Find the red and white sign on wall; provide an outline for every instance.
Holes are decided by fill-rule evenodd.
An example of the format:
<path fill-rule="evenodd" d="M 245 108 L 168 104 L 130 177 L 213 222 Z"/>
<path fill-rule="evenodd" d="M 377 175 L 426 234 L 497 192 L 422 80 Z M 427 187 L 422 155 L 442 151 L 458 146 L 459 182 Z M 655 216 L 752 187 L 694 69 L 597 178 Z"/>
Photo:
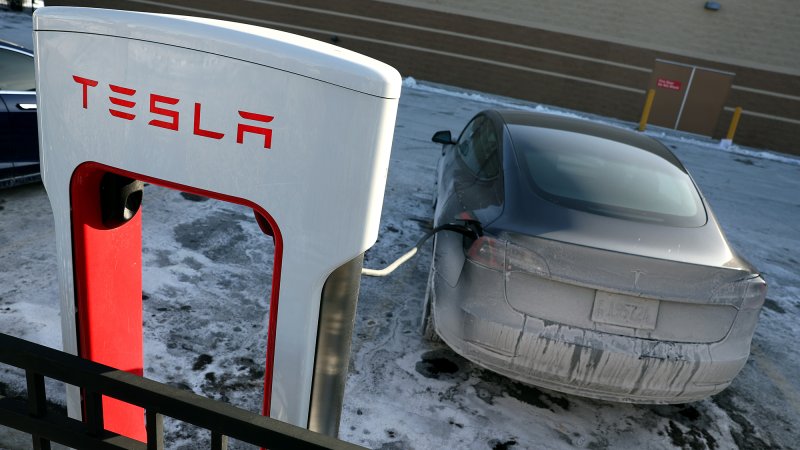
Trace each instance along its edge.
<path fill-rule="evenodd" d="M 672 80 L 663 78 L 657 78 L 657 87 L 661 88 L 674 90 L 679 91 L 681 90 L 681 82 L 676 80 Z"/>

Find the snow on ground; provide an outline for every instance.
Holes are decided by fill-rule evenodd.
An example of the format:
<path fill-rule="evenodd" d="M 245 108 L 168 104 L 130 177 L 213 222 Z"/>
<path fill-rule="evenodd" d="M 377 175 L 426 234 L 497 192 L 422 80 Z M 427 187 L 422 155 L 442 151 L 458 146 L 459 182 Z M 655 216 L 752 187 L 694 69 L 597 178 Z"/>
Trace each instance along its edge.
<path fill-rule="evenodd" d="M 764 272 L 770 289 L 753 342 L 751 359 L 729 389 L 708 400 L 677 406 L 641 406 L 589 400 L 516 383 L 469 363 L 442 345 L 422 341 L 418 328 L 431 248 L 427 248 L 389 278 L 362 278 L 340 437 L 371 448 L 389 449 L 678 448 L 793 448 L 800 442 L 800 352 L 795 344 L 800 341 L 800 275 L 797 268 L 800 264 L 800 165 L 798 159 L 761 150 L 734 147 L 725 151 L 710 139 L 662 129 L 650 129 L 648 133 L 669 145 L 693 174 L 735 247 Z M 260 402 L 273 248 L 247 209 L 148 185 L 144 202 L 144 304 L 146 376 L 257 412 Z M 366 253 L 366 267 L 382 267 L 405 251 L 429 227 L 434 173 L 439 148 L 429 137 L 440 128 L 458 132 L 472 115 L 486 107 L 516 107 L 584 117 L 631 128 L 633 124 L 509 99 L 406 79 L 400 104 L 378 243 Z M 37 184 L 0 191 L 0 331 L 57 348 L 61 347 L 52 215 L 43 186 Z M 169 448 L 204 448 L 196 429 L 170 423 Z M 0 368 L 0 396 L 24 393 L 24 377 L 17 371 Z M 0 428 L 0 448 L 28 448 L 27 439 Z M 50 393 L 53 402 L 63 404 L 63 394 L 58 387 Z"/>

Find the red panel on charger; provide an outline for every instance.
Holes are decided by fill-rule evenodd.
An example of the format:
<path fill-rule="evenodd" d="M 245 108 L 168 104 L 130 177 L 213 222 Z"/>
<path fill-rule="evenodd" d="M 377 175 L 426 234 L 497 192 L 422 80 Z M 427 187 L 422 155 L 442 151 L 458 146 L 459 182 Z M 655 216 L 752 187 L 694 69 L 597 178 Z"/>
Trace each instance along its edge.
<path fill-rule="evenodd" d="M 141 376 L 143 372 L 142 300 L 142 223 L 140 211 L 129 221 L 115 228 L 108 228 L 103 224 L 100 207 L 100 182 L 107 171 L 92 164 L 79 167 L 73 175 L 71 183 L 71 198 L 76 300 L 80 356 L 110 366 Z M 106 429 L 142 441 L 146 440 L 144 409 L 114 399 L 103 397 L 104 425 Z"/>

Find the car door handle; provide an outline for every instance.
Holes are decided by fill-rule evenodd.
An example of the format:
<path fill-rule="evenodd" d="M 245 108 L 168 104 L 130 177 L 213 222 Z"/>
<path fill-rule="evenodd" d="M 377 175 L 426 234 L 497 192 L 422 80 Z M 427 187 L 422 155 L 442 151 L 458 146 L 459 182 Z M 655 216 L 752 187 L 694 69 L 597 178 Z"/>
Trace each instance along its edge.
<path fill-rule="evenodd" d="M 21 103 L 16 105 L 18 108 L 24 110 L 37 110 L 37 104 L 35 103 Z"/>

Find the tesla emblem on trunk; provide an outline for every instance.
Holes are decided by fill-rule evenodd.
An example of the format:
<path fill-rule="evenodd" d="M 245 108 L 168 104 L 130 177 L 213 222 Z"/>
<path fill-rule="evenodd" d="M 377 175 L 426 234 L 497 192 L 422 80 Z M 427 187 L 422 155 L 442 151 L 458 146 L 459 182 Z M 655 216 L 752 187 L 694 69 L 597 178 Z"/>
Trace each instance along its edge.
<path fill-rule="evenodd" d="M 638 290 L 639 288 L 639 283 L 641 276 L 645 274 L 645 272 L 638 270 L 633 270 L 634 276 L 633 288 Z"/>
<path fill-rule="evenodd" d="M 148 125 L 178 132 L 181 127 L 180 121 L 181 115 L 177 106 L 182 99 L 154 93 L 150 93 L 147 97 L 149 101 L 149 117 Z M 135 109 L 137 103 L 136 99 L 137 89 L 108 83 L 108 88 L 111 93 L 108 97 L 109 105 L 108 111 L 112 117 L 132 121 L 139 115 Z M 236 144 L 244 144 L 244 137 L 246 133 L 259 135 L 263 137 L 263 148 L 267 149 L 271 148 L 272 134 L 272 129 L 264 127 L 259 125 L 271 122 L 275 116 L 246 111 L 238 110 L 239 117 L 252 123 L 237 123 L 236 132 Z M 228 133 L 224 130 L 212 130 L 209 124 L 202 125 L 202 104 L 194 101 L 191 130 L 193 135 L 219 140 L 223 139 Z M 100 83 L 95 80 L 73 75 L 73 80 L 82 87 L 82 109 L 89 109 L 89 89 L 97 87 Z"/>

